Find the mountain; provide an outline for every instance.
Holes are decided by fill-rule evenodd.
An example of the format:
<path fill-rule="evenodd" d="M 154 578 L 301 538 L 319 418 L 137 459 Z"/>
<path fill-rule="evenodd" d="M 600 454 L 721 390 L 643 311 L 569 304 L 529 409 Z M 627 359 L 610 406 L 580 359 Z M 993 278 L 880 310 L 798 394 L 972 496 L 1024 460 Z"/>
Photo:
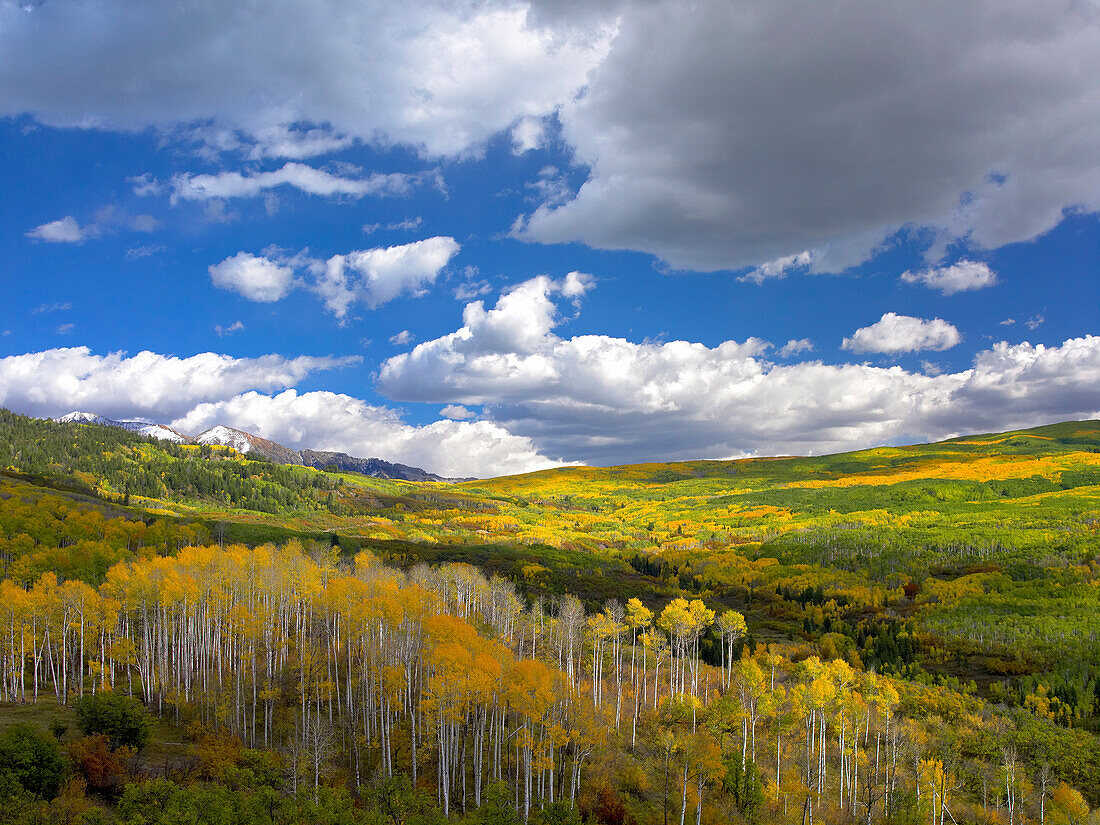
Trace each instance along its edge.
<path fill-rule="evenodd" d="M 73 411 L 56 420 L 61 423 L 74 423 L 95 424 L 119 428 L 157 439 L 177 443 L 189 443 L 191 439 L 175 430 L 162 424 L 136 421 L 119 421 L 106 418 L 93 413 L 77 411 Z"/>
<path fill-rule="evenodd" d="M 303 450 L 298 453 L 303 464 L 319 469 L 335 465 L 340 471 L 361 473 L 373 477 L 414 481 L 439 481 L 448 480 L 419 468 L 387 462 L 376 458 L 357 458 L 341 452 Z"/>
<path fill-rule="evenodd" d="M 278 464 L 307 466 L 319 469 L 333 467 L 343 472 L 354 472 L 378 478 L 414 481 L 442 481 L 446 479 L 417 467 L 388 462 L 377 458 L 358 458 L 342 452 L 306 450 L 295 451 L 277 443 L 224 425 L 217 425 L 193 438 L 196 444 L 217 444 L 234 448 L 242 454 L 257 455 Z"/>
<path fill-rule="evenodd" d="M 321 469 L 334 466 L 341 472 L 353 472 L 378 478 L 423 482 L 450 480 L 416 467 L 388 462 L 378 458 L 358 458 L 342 452 L 306 450 L 296 451 L 270 440 L 224 425 L 216 425 L 191 438 L 162 424 L 132 421 L 117 421 L 89 412 L 73 411 L 55 420 L 61 423 L 93 424 L 120 428 L 146 436 L 176 443 L 189 443 L 230 447 L 242 454 L 260 458 L 276 464 L 306 466 Z"/>
<path fill-rule="evenodd" d="M 217 425 L 194 437 L 194 443 L 209 445 L 219 445 L 233 448 L 242 454 L 255 455 L 278 464 L 302 465 L 304 463 L 299 453 L 277 443 L 243 431 L 223 425 Z"/>

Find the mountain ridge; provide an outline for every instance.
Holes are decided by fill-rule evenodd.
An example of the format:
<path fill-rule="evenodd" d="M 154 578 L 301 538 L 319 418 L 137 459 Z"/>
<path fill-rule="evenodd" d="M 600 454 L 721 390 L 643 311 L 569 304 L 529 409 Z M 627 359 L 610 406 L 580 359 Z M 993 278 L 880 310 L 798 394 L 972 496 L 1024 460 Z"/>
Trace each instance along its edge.
<path fill-rule="evenodd" d="M 73 411 L 55 419 L 60 424 L 87 424 L 115 427 L 156 439 L 181 444 L 192 444 L 229 447 L 244 455 L 253 455 L 280 465 L 306 466 L 321 470 L 334 467 L 340 471 L 357 473 L 377 478 L 424 482 L 451 480 L 417 467 L 386 461 L 377 457 L 365 458 L 355 457 L 343 452 L 307 449 L 293 450 L 271 440 L 222 424 L 215 425 L 193 436 L 188 436 L 166 425 L 152 422 L 115 420 L 88 411 Z"/>

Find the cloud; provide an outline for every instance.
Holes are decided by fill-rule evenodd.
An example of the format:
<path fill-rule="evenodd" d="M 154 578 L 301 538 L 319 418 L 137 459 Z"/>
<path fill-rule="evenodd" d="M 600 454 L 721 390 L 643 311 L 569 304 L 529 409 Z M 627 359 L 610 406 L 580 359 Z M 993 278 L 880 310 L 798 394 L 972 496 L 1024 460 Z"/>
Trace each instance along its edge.
<path fill-rule="evenodd" d="M 144 351 L 132 356 L 119 352 L 99 357 L 83 346 L 0 358 L 0 406 L 38 417 L 56 417 L 77 408 L 122 420 L 143 419 L 164 423 L 191 435 L 220 423 L 249 431 L 291 447 L 342 451 L 365 457 L 374 456 L 422 467 L 447 476 L 486 476 L 529 471 L 559 465 L 539 452 L 528 438 L 513 435 L 497 424 L 481 421 L 442 420 L 420 427 L 403 422 L 399 413 L 349 396 L 326 392 L 300 393 L 293 389 L 267 394 L 293 385 L 315 373 L 357 363 L 357 358 L 263 356 L 259 358 L 238 358 L 210 353 L 181 358 Z"/>
<path fill-rule="evenodd" d="M 40 225 L 25 233 L 28 238 L 54 243 L 80 243 L 89 237 L 94 236 L 91 232 L 92 227 L 81 227 L 72 216 L 66 216 L 60 219 Z"/>
<path fill-rule="evenodd" d="M 961 260 L 949 266 L 928 268 L 920 271 L 904 271 L 900 277 L 903 282 L 914 284 L 923 284 L 946 295 L 951 295 L 960 292 L 976 290 L 995 285 L 998 278 L 986 263 L 967 260 Z"/>
<path fill-rule="evenodd" d="M 344 177 L 299 163 L 289 162 L 278 170 L 245 174 L 237 172 L 224 172 L 217 174 L 180 174 L 173 177 L 171 183 L 171 202 L 221 200 L 256 197 L 269 190 L 284 186 L 295 188 L 307 194 L 325 197 L 343 196 L 357 199 L 366 195 L 384 195 L 407 194 L 413 186 L 435 173 L 415 175 L 396 173 L 385 174 L 376 173 L 364 178 Z M 134 193 L 153 192 L 142 178 Z"/>
<path fill-rule="evenodd" d="M 542 119 L 537 117 L 523 117 L 511 129 L 512 150 L 514 154 L 519 155 L 542 147 L 545 140 L 545 125 Z"/>
<path fill-rule="evenodd" d="M 576 302 L 595 286 L 596 279 L 592 275 L 576 271 L 572 271 L 567 274 L 560 287 L 562 295 L 567 298 L 572 299 Z"/>
<path fill-rule="evenodd" d="M 807 338 L 801 339 L 790 339 L 781 347 L 777 351 L 778 356 L 784 358 L 791 357 L 806 352 L 811 352 L 815 349 L 813 342 Z"/>
<path fill-rule="evenodd" d="M 235 291 L 252 301 L 273 302 L 282 299 L 296 288 L 303 287 L 321 296 L 326 309 L 344 323 L 353 305 L 362 304 L 373 310 L 403 294 L 421 295 L 460 249 L 460 245 L 451 237 L 438 236 L 411 243 L 338 254 L 322 260 L 310 257 L 307 250 L 291 255 L 275 247 L 268 248 L 263 256 L 241 252 L 207 268 L 216 287 Z"/>
<path fill-rule="evenodd" d="M 785 256 L 762 264 L 738 279 L 742 281 L 748 281 L 760 284 L 769 279 L 782 279 L 793 269 L 806 269 L 813 261 L 814 255 L 806 249 L 799 253 Z"/>
<path fill-rule="evenodd" d="M 549 165 L 542 168 L 539 172 L 536 179 L 525 184 L 525 188 L 531 193 L 529 200 L 541 203 L 542 207 L 547 207 L 566 203 L 574 196 L 575 192 L 572 182 L 567 174 L 553 165 Z M 523 225 L 522 215 L 513 227 L 513 234 Z"/>
<path fill-rule="evenodd" d="M 446 418 L 457 420 L 465 420 L 471 418 L 476 417 L 474 413 L 465 407 L 460 405 L 447 405 L 440 410 L 440 415 Z"/>
<path fill-rule="evenodd" d="M 390 231 L 414 231 L 420 228 L 423 222 L 422 218 L 418 216 L 414 218 L 406 218 L 401 221 L 388 224 L 386 228 Z"/>
<path fill-rule="evenodd" d="M 98 356 L 85 347 L 54 349 L 0 358 L 0 405 L 28 415 L 56 417 L 74 409 L 88 410 L 113 418 L 147 417 L 162 421 L 183 415 L 200 403 L 220 400 L 248 390 L 276 390 L 291 386 L 318 371 L 327 371 L 358 362 L 356 358 L 263 356 L 255 358 L 239 358 L 207 352 L 183 358 L 143 351 L 131 356 L 118 352 Z"/>
<path fill-rule="evenodd" d="M 214 328 L 215 333 L 220 337 L 231 335 L 239 331 L 245 330 L 244 324 L 239 320 L 237 320 L 227 326 L 217 325 Z"/>
<path fill-rule="evenodd" d="M 493 135 L 509 128 L 520 118 L 550 114 L 573 97 L 585 83 L 588 71 L 605 55 L 613 32 L 611 22 L 601 27 L 537 24 L 522 4 L 509 1 L 397 4 L 392 3 L 279 0 L 258 6 L 241 6 L 228 16 L 215 0 L 200 0 L 183 10 L 171 0 L 119 0 L 72 8 L 55 4 L 0 4 L 0 116 L 29 113 L 45 125 L 137 131 L 151 126 L 184 141 L 202 141 L 211 152 L 242 151 L 252 157 L 300 158 L 345 147 L 351 142 L 410 145 L 426 156 L 454 156 L 477 151 Z"/>
<path fill-rule="evenodd" d="M 443 268 L 462 248 L 452 237 L 438 236 L 407 244 L 352 252 L 333 256 L 323 262 L 315 261 L 309 267 L 316 280 L 311 288 L 322 297 L 326 308 L 338 318 L 343 320 L 354 303 L 362 303 L 372 310 L 405 293 L 416 295 L 427 285 L 433 283 Z"/>
<path fill-rule="evenodd" d="M 389 344 L 402 346 L 407 345 L 415 341 L 415 336 L 408 330 L 403 330 L 389 338 Z"/>
<path fill-rule="evenodd" d="M 248 149 L 248 156 L 252 159 L 274 158 L 301 159 L 330 153 L 347 148 L 355 142 L 348 136 L 335 134 L 330 130 L 318 128 L 307 129 L 291 128 L 284 124 L 262 128 L 257 130 L 254 136 L 255 143 Z M 201 134 L 196 136 L 200 139 L 205 141 Z"/>
<path fill-rule="evenodd" d="M 141 245 L 127 249 L 124 256 L 127 260 L 136 260 L 157 255 L 168 250 L 165 246 L 157 244 L 152 244 L 148 245 Z"/>
<path fill-rule="evenodd" d="M 134 231 L 146 233 L 150 233 L 154 231 L 159 227 L 160 223 L 157 219 L 150 215 L 143 214 L 134 216 L 126 221 L 128 227 Z"/>
<path fill-rule="evenodd" d="M 459 284 L 454 290 L 454 295 L 457 300 L 462 301 L 468 301 L 487 294 L 491 292 L 492 288 L 488 281 L 483 280 L 474 280 Z"/>
<path fill-rule="evenodd" d="M 130 215 L 126 211 L 113 206 L 104 206 L 96 212 L 93 222 L 85 225 L 80 225 L 73 216 L 68 216 L 36 227 L 26 233 L 27 238 L 54 243 L 78 243 L 107 234 L 113 234 L 119 227 L 146 234 L 155 231 L 160 225 L 157 219 L 147 214 Z"/>
<path fill-rule="evenodd" d="M 212 224 L 230 224 L 236 222 L 240 217 L 239 213 L 228 208 L 225 200 L 213 199 L 204 203 L 202 212 L 204 220 Z"/>
<path fill-rule="evenodd" d="M 62 335 L 67 335 L 72 333 L 75 329 L 75 324 L 71 322 L 58 325 L 55 330 L 57 334 Z"/>
<path fill-rule="evenodd" d="M 1100 143 L 1092 139 L 1100 108 L 1091 80 L 1100 73 L 1100 18 L 1091 5 L 1070 0 L 911 4 L 880 4 L 872 10 L 856 0 L 712 2 L 694 5 L 690 14 L 676 0 L 625 0 L 592 4 L 508 1 L 405 4 L 278 1 L 225 16 L 214 0 L 197 0 L 184 16 L 170 0 L 116 0 L 83 6 L 78 14 L 58 3 L 0 4 L 0 115 L 30 114 L 43 124 L 136 131 L 152 126 L 178 142 L 199 141 L 213 153 L 235 152 L 255 161 L 279 157 L 291 162 L 276 171 L 181 178 L 181 196 L 207 197 L 224 187 L 250 192 L 279 184 L 354 196 L 386 185 L 302 166 L 300 159 L 353 146 L 408 146 L 426 157 L 469 157 L 501 134 L 520 152 L 542 144 L 547 123 L 572 157 L 571 174 L 541 177 L 531 191 L 540 200 L 513 230 L 525 240 L 651 252 L 678 269 L 745 269 L 757 281 L 802 266 L 812 272 L 836 272 L 865 261 L 901 232 L 925 239 L 927 260 L 936 264 L 954 247 L 983 250 L 1034 238 L 1058 224 L 1066 212 L 1100 210 Z"/>
<path fill-rule="evenodd" d="M 819 454 L 882 444 L 936 439 L 967 432 L 985 432 L 1100 415 L 1100 335 L 1070 340 L 1058 347 L 1000 343 L 978 354 L 971 369 L 939 375 L 861 364 L 826 364 L 819 360 L 790 364 L 774 363 L 766 357 L 771 345 L 758 339 L 724 342 L 714 347 L 686 341 L 639 343 L 598 334 L 561 338 L 554 331 L 562 322 L 554 280 L 541 276 L 507 293 L 488 311 L 477 301 L 466 308 L 461 329 L 386 360 L 380 368 L 376 389 L 397 401 L 483 406 L 483 417 L 515 434 L 529 437 L 542 454 L 598 464 L 748 455 Z"/>
<path fill-rule="evenodd" d="M 860 353 L 904 353 L 926 350 L 943 351 L 956 345 L 963 339 L 955 326 L 939 318 L 928 320 L 887 312 L 875 324 L 858 329 L 852 336 L 843 340 L 842 349 Z"/>
<path fill-rule="evenodd" d="M 1039 313 L 1027 319 L 1024 323 L 1028 330 L 1033 331 L 1043 324 L 1046 320 L 1044 314 Z"/>
<path fill-rule="evenodd" d="M 865 261 L 900 231 L 922 228 L 930 261 L 939 260 L 953 243 L 980 250 L 1033 239 L 1058 224 L 1066 211 L 1100 210 L 1100 143 L 1092 138 L 1100 113 L 1094 78 L 1100 75 L 1100 17 L 1092 5 L 1063 0 L 1040 6 L 1025 0 L 874 5 L 848 0 L 805 3 L 783 0 L 694 4 L 689 12 L 676 0 L 565 6 L 544 17 L 561 28 L 584 16 L 616 20 L 617 32 L 608 54 L 589 74 L 584 92 L 560 107 L 561 136 L 588 177 L 568 201 L 548 201 L 520 219 L 513 232 L 522 239 L 546 243 L 581 241 L 595 248 L 640 250 L 656 255 L 675 268 L 705 270 L 755 268 L 754 279 L 779 276 L 808 252 L 810 272 L 838 272 Z"/>
<path fill-rule="evenodd" d="M 295 286 L 293 269 L 268 259 L 245 252 L 241 252 L 207 268 L 213 284 L 218 288 L 236 292 L 251 301 L 264 302 L 278 301 L 287 295 Z"/>
<path fill-rule="evenodd" d="M 31 314 L 38 314 L 60 312 L 72 310 L 72 302 L 53 302 L 55 303 L 42 304 L 34 309 Z"/>
<path fill-rule="evenodd" d="M 290 389 L 273 396 L 251 391 L 223 401 L 201 404 L 170 423 L 173 428 L 192 434 L 221 422 L 291 447 L 341 451 L 363 457 L 376 457 L 420 467 L 448 477 L 490 476 L 531 471 L 560 465 L 542 455 L 527 437 L 516 436 L 492 422 L 443 420 L 419 427 L 406 424 L 395 410 L 371 405 L 350 396 L 322 391 L 301 393 Z"/>

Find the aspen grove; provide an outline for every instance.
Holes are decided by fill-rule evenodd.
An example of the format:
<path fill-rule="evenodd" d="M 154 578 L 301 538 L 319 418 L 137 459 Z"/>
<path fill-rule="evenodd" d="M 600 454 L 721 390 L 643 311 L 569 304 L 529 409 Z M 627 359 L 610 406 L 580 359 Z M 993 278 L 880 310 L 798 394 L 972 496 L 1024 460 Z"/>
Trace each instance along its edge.
<path fill-rule="evenodd" d="M 7 579 L 0 586 L 2 698 L 8 702 L 70 701 L 105 690 L 135 695 L 160 714 L 197 719 L 206 729 L 227 731 L 249 746 L 281 751 L 291 791 L 316 791 L 336 773 L 355 790 L 377 776 L 407 775 L 415 786 L 430 783 L 445 817 L 479 808 L 489 785 L 506 787 L 520 817 L 556 802 L 574 806 L 600 754 L 645 751 L 661 776 L 658 796 L 664 819 L 705 821 L 708 800 L 731 798 L 742 813 L 768 809 L 809 822 L 844 815 L 867 822 L 889 819 L 899 798 L 937 825 L 966 803 L 967 765 L 904 711 L 905 696 L 956 724 L 980 726 L 972 707 L 949 690 L 913 699 L 915 686 L 811 655 L 796 663 L 776 652 L 743 648 L 744 619 L 733 610 L 717 616 L 700 601 L 675 598 L 657 613 L 635 599 L 588 614 L 573 596 L 526 604 L 510 582 L 459 563 L 394 571 L 365 551 L 346 564 L 326 547 L 307 552 L 294 540 L 284 546 L 186 547 L 173 557 L 156 556 L 114 565 L 99 588 L 45 574 L 28 589 Z M 1017 819 L 1030 790 L 1020 767 L 982 803 Z M 711 667 L 698 658 L 699 636 L 713 625 L 721 637 L 722 663 Z"/>

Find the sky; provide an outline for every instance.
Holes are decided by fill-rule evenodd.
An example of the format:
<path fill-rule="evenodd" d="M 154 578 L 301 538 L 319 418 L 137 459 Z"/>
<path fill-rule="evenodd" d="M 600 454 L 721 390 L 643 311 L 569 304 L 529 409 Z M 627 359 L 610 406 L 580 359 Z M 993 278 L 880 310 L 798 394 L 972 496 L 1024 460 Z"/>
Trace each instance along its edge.
<path fill-rule="evenodd" d="M 853 0 L 360 2 L 284 0 L 232 6 L 209 0 L 0 0 L 0 405 L 38 417 L 83 410 L 118 419 L 156 421 L 190 434 L 224 423 L 297 448 L 331 449 L 415 465 L 448 476 L 492 476 L 557 466 L 832 452 L 1100 416 L 1100 6 L 1090 0 L 864 3 Z"/>

